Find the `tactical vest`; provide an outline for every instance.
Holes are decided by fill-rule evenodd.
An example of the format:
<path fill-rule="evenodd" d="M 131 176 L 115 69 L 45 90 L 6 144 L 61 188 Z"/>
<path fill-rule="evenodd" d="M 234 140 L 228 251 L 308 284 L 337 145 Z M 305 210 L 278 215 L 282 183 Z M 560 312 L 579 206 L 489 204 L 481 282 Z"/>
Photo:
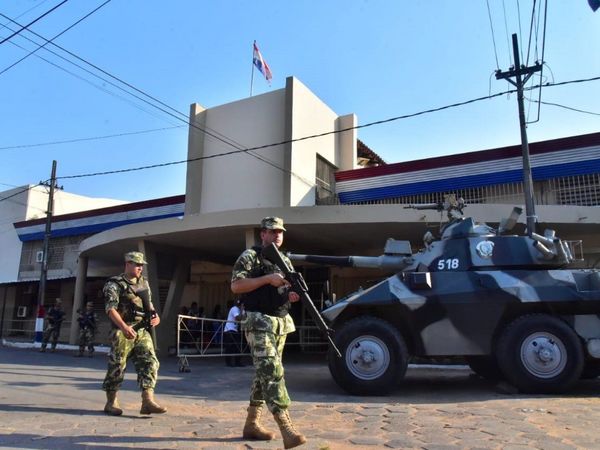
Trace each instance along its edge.
<path fill-rule="evenodd" d="M 269 284 L 261 287 L 249 293 L 242 294 L 240 300 L 244 305 L 246 311 L 257 312 L 273 316 L 280 317 L 286 316 L 289 312 L 291 304 L 288 299 L 288 294 L 287 290 L 280 295 L 277 288 Z M 266 271 L 266 265 L 273 265 L 262 259 L 261 254 L 263 247 L 255 246 L 251 248 L 258 254 L 255 265 L 250 272 L 249 278 L 256 278 L 268 274 L 276 272 L 281 272 L 276 266 L 274 271 Z"/>
<path fill-rule="evenodd" d="M 117 310 L 123 321 L 129 325 L 139 322 L 143 319 L 143 312 L 144 312 L 142 300 L 136 293 L 137 289 L 142 289 L 145 287 L 145 283 L 138 283 L 138 285 L 133 285 L 126 280 L 122 275 L 112 277 L 108 280 L 114 282 L 120 287 L 119 299 L 119 303 Z"/>

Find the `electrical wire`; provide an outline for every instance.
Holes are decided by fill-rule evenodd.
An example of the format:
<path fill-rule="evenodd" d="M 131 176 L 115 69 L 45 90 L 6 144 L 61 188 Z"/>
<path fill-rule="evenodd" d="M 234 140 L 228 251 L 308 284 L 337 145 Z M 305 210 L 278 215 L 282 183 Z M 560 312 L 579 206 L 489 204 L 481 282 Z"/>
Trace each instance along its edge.
<path fill-rule="evenodd" d="M 28 148 L 66 144 L 81 142 L 100 140 L 118 137 L 137 135 L 180 128 L 186 127 L 183 125 L 175 125 L 177 126 L 159 128 L 153 129 L 129 132 L 126 132 L 108 135 L 62 140 L 40 143 L 18 145 L 1 147 L 0 150 L 4 150 Z"/>
<path fill-rule="evenodd" d="M 520 5 L 520 1 L 516 0 L 517 5 L 518 21 L 519 35 L 519 39 L 522 44 L 522 39 L 521 20 Z M 522 45 L 519 46 L 520 56 L 520 61 L 522 62 L 524 61 L 523 54 L 523 50 Z"/>
<path fill-rule="evenodd" d="M 169 162 L 130 168 L 120 169 L 109 171 L 63 176 L 57 177 L 57 179 L 67 179 L 80 178 L 121 173 L 175 165 L 227 156 L 242 153 L 246 153 L 250 151 L 263 149 L 326 136 L 369 127 L 408 118 L 465 105 L 505 95 L 509 92 L 516 92 L 516 90 L 494 94 L 444 106 L 430 109 L 414 113 L 390 118 L 352 127 L 307 136 L 254 147 L 245 149 L 239 149 L 212 155 Z"/>
<path fill-rule="evenodd" d="M 600 113 L 593 112 L 579 109 L 559 104 L 550 102 L 541 101 L 530 99 L 528 99 L 532 102 L 553 106 L 573 111 L 577 112 L 591 115 L 600 116 Z"/>
<path fill-rule="evenodd" d="M 22 26 L 21 27 L 20 29 L 14 32 L 9 36 L 0 41 L 0 45 L 9 40 L 20 33 L 24 30 L 38 21 L 58 8 L 66 3 L 69 0 L 63 0 L 61 3 L 55 6 L 43 14 L 26 25 Z"/>
<path fill-rule="evenodd" d="M 494 52 L 497 68 L 499 70 L 500 70 L 498 57 L 496 44 L 494 31 L 491 13 L 489 2 L 489 0 L 486 0 L 487 8 L 488 12 L 488 16 L 490 24 L 492 38 L 493 44 Z"/>
<path fill-rule="evenodd" d="M 527 52 L 527 57 L 525 63 L 526 66 L 530 65 L 529 64 L 529 60 L 531 44 L 532 34 L 533 36 L 535 18 L 536 4 L 536 0 L 533 0 L 532 12 L 531 17 L 529 34 Z"/>
<path fill-rule="evenodd" d="M 540 79 L 539 86 L 537 116 L 536 120 L 530 122 L 526 122 L 526 124 L 535 123 L 540 120 L 541 113 L 541 109 L 542 87 L 544 85 L 542 82 L 543 79 L 544 61 L 545 50 L 546 34 L 547 16 L 548 0 L 545 1 L 544 14 L 543 28 L 542 41 L 542 45 L 541 62 L 542 66 L 539 75 Z"/>
<path fill-rule="evenodd" d="M 503 11 L 505 28 L 505 32 L 506 36 L 508 53 L 509 57 L 509 65 L 513 65 L 513 59 L 512 55 L 510 42 L 508 29 L 507 18 L 505 3 L 505 0 L 502 0 Z"/>
<path fill-rule="evenodd" d="M 36 54 L 34 56 L 80 80 L 105 93 L 119 99 L 144 112 L 154 117 L 164 121 L 174 126 L 174 122 L 144 108 L 133 101 L 128 99 L 97 84 L 43 57 Z M 53 54 L 76 66 L 85 71 L 87 71 L 86 69 L 72 62 L 53 51 L 45 47 L 44 50 Z M 11 44 L 26 51 L 28 51 L 25 48 L 14 42 L 10 41 Z M 25 36 L 19 36 L 30 41 L 38 45 L 36 42 L 30 39 Z M 110 83 L 106 80 L 99 78 L 107 83 Z M 93 75 L 93 73 L 88 71 L 90 73 Z M 1 12 L 0 16 L 2 16 Z"/>
<path fill-rule="evenodd" d="M 17 16 L 16 18 L 19 18 L 23 16 L 29 12 L 41 6 L 49 0 L 41 0 L 43 1 L 39 2 L 33 6 Z M 6 27 L 6 24 L 1 24 L 0 26 L 0 30 L 1 29 Z"/>
<path fill-rule="evenodd" d="M 113 0 L 107 0 L 96 8 L 62 31 L 49 40 L 47 40 L 44 44 L 33 50 L 23 57 L 7 67 L 0 72 L 0 76 L 1 75 L 27 58 L 56 39 L 74 27 L 93 14 Z"/>
<path fill-rule="evenodd" d="M 174 114 L 137 95 L 132 93 L 112 82 L 101 77 L 73 62 L 59 55 L 56 55 L 85 71 L 145 103 L 182 122 L 202 132 L 206 135 L 223 143 L 239 150 L 243 150 L 243 146 L 217 132 L 206 127 L 199 127 L 194 121 L 190 122 L 185 114 L 170 106 L 138 88 L 111 74 L 105 70 L 84 59 L 53 42 L 51 42 L 39 34 L 29 30 L 33 34 L 88 65 L 139 93 L 179 115 Z M 314 184 L 291 171 L 281 167 L 266 158 L 249 151 L 248 154 L 286 173 L 289 173 L 310 186 Z M 18 25 L 18 23 L 1 13 L 0 16 L 4 17 Z M 50 53 L 56 54 L 54 51 Z"/>
<path fill-rule="evenodd" d="M 150 165 L 99 172 L 71 175 L 56 177 L 56 179 L 73 179 L 130 172 L 174 165 L 228 156 L 240 153 L 246 153 L 253 150 L 257 150 L 321 137 L 374 126 L 414 117 L 470 104 L 498 97 L 517 92 L 515 89 L 510 90 L 451 104 L 414 113 L 403 115 L 346 128 L 302 137 L 245 149 L 234 150 L 217 154 L 183 160 L 160 163 Z M 543 85 L 546 87 L 552 87 L 600 80 L 600 76 L 590 78 L 573 80 L 557 83 L 547 83 Z M 531 90 L 539 88 L 540 84 L 527 88 L 523 90 Z"/>
<path fill-rule="evenodd" d="M 28 187 L 10 195 L 11 196 L 4 197 L 0 197 L 0 202 L 3 201 L 7 200 L 37 187 L 44 184 L 46 182 L 44 182 L 37 183 L 39 184 L 28 186 Z"/>

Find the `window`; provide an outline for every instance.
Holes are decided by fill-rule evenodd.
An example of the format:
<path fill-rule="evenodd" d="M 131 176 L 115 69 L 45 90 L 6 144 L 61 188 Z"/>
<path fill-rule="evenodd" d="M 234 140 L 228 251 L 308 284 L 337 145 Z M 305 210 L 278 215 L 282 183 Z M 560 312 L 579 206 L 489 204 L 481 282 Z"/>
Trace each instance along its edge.
<path fill-rule="evenodd" d="M 330 204 L 336 204 L 335 187 L 335 179 L 334 175 L 338 168 L 319 155 L 317 155 L 316 168 L 316 198 L 315 200 L 317 205 Z"/>

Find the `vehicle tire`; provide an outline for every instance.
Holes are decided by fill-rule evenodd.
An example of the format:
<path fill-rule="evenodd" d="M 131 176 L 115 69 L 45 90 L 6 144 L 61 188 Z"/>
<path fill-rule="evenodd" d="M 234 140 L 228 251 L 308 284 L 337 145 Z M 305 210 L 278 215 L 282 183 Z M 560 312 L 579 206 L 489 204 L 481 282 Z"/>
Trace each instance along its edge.
<path fill-rule="evenodd" d="M 581 379 L 594 379 L 600 376 L 600 361 L 596 360 L 592 360 L 585 363 L 583 371 L 581 375 Z"/>
<path fill-rule="evenodd" d="M 404 377 L 408 363 L 408 351 L 404 339 L 398 330 L 388 322 L 378 318 L 367 316 L 353 319 L 343 325 L 336 331 L 335 342 L 343 357 L 338 357 L 331 348 L 329 352 L 329 369 L 333 378 L 338 385 L 348 392 L 355 395 L 383 395 L 396 386 L 397 382 Z"/>
<path fill-rule="evenodd" d="M 497 357 L 500 368 L 507 380 L 517 387 L 522 393 L 555 393 L 565 391 L 575 383 L 581 376 L 584 364 L 584 354 L 581 342 L 573 329 L 560 319 L 544 314 L 534 314 L 518 318 L 507 326 L 500 337 L 497 347 Z"/>
<path fill-rule="evenodd" d="M 503 376 L 495 357 L 490 355 L 474 355 L 465 357 L 467 363 L 472 371 L 477 375 L 485 379 L 495 381 L 503 379 Z"/>

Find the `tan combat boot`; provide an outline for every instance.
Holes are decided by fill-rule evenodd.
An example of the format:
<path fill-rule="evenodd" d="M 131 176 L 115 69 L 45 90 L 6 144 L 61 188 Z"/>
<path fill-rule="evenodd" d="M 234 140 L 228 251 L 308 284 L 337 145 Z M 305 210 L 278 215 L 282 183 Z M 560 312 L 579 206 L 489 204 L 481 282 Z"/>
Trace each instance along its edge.
<path fill-rule="evenodd" d="M 259 422 L 262 414 L 262 406 L 256 406 L 250 405 L 247 409 L 248 414 L 245 423 L 243 430 L 243 439 L 268 440 L 273 440 L 276 434 L 262 427 Z"/>
<path fill-rule="evenodd" d="M 154 393 L 153 389 L 146 389 L 142 391 L 142 406 L 141 404 L 140 414 L 157 414 L 166 413 L 167 409 L 161 406 L 154 401 Z"/>
<path fill-rule="evenodd" d="M 285 449 L 293 448 L 303 444 L 306 442 L 306 437 L 297 431 L 296 431 L 291 421 L 289 414 L 287 410 L 284 410 L 277 413 L 274 413 L 274 417 L 280 429 L 281 434 L 283 439 Z"/>
<path fill-rule="evenodd" d="M 104 412 L 110 415 L 117 416 L 122 415 L 123 411 L 120 407 L 117 397 L 117 391 L 106 391 L 107 400 L 106 404 L 104 408 Z"/>

